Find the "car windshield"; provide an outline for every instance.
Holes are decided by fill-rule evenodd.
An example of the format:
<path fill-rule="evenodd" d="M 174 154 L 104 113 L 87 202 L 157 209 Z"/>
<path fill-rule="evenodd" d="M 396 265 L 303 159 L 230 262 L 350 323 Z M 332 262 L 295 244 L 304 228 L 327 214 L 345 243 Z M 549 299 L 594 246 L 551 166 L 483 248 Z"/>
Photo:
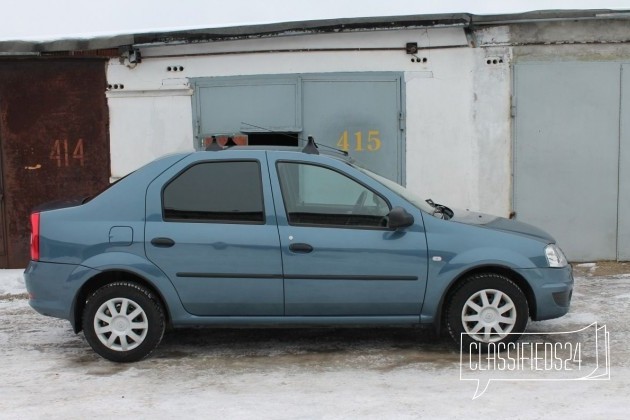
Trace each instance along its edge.
<path fill-rule="evenodd" d="M 430 204 L 425 201 L 425 199 L 395 182 L 374 173 L 353 163 L 352 166 L 374 179 L 417 207 L 421 210 L 430 214 L 434 214 L 435 210 Z"/>

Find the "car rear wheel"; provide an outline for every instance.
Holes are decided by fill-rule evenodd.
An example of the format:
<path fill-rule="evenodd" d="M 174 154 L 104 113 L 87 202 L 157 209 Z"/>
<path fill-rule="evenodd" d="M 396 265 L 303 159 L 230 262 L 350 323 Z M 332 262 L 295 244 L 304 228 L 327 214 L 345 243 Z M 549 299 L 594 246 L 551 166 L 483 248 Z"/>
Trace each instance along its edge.
<path fill-rule="evenodd" d="M 101 287 L 89 297 L 86 303 L 83 319 L 83 328 L 85 337 L 90 345 L 98 354 L 107 359 L 116 362 L 132 362 L 140 360 L 149 355 L 157 346 L 161 340 L 165 329 L 164 310 L 151 291 L 140 285 L 130 282 L 116 282 Z"/>
<path fill-rule="evenodd" d="M 515 341 L 525 329 L 529 318 L 529 311 L 526 297 L 521 289 L 513 281 L 506 277 L 498 274 L 489 273 L 474 275 L 465 280 L 462 284 L 452 295 L 447 307 L 446 320 L 447 327 L 452 338 L 458 343 L 469 346 L 473 343 L 477 344 L 476 348 L 483 349 L 490 343 L 505 343 Z"/>

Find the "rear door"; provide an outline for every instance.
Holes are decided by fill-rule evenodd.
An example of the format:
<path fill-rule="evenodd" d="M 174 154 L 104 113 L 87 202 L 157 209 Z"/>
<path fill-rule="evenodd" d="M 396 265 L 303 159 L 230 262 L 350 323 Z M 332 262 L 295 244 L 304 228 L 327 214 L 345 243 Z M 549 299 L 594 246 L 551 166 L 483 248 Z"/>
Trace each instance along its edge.
<path fill-rule="evenodd" d="M 342 162 L 331 159 L 322 160 L 305 155 L 296 161 L 296 153 L 268 152 L 282 250 L 285 285 L 285 314 L 289 316 L 384 316 L 419 315 L 425 291 L 427 271 L 427 251 L 423 222 L 419 211 L 366 175 Z M 382 227 L 382 219 L 393 206 L 403 206 L 415 217 L 415 224 L 408 228 L 395 231 Z"/>
<path fill-rule="evenodd" d="M 147 191 L 146 248 L 147 257 L 166 273 L 173 283 L 186 310 L 192 314 L 204 316 L 223 316 L 282 315 L 284 303 L 280 247 L 271 196 L 267 164 L 264 152 L 240 151 L 237 159 L 230 159 L 230 151 L 195 153 L 167 171 L 151 183 Z"/>

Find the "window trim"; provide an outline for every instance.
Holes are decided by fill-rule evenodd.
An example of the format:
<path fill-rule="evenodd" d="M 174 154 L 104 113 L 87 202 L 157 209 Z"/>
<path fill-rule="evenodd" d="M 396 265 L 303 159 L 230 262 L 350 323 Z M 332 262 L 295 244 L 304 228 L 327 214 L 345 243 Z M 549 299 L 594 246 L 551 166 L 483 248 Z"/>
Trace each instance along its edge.
<path fill-rule="evenodd" d="M 219 159 L 203 160 L 194 162 L 188 165 L 171 177 L 161 188 L 160 192 L 161 214 L 163 222 L 174 223 L 196 223 L 219 224 L 232 224 L 255 225 L 267 225 L 267 215 L 265 209 L 265 200 L 262 167 L 262 162 L 258 159 L 250 158 L 252 159 Z M 257 164 L 259 173 L 260 189 L 262 204 L 262 221 L 228 220 L 213 220 L 191 219 L 173 219 L 165 217 L 164 195 L 165 189 L 175 180 L 191 168 L 198 165 L 209 163 L 237 163 L 252 162 Z"/>
<path fill-rule="evenodd" d="M 392 205 L 390 201 L 379 192 L 353 176 L 337 168 L 321 163 L 293 160 L 282 159 L 275 162 L 276 174 L 280 188 L 282 203 L 288 225 L 292 226 L 301 227 L 335 228 L 367 230 L 392 231 L 388 227 L 380 226 L 341 225 L 331 224 L 297 223 L 292 223 L 289 217 L 289 213 L 286 206 L 285 193 L 285 189 L 280 177 L 280 173 L 278 165 L 282 163 L 288 163 L 308 165 L 328 169 L 338 173 L 352 180 L 379 197 L 386 203 L 390 212 L 392 209 Z"/>

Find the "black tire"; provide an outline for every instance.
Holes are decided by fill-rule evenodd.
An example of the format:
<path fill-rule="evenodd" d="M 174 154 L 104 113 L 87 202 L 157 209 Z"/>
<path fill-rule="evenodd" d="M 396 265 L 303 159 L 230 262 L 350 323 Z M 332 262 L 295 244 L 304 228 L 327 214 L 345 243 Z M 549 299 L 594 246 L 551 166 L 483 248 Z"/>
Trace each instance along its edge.
<path fill-rule="evenodd" d="M 87 300 L 82 320 L 84 335 L 87 341 L 96 353 L 113 362 L 135 362 L 148 356 L 157 346 L 161 341 L 165 328 L 165 318 L 162 306 L 152 292 L 139 284 L 124 281 L 107 284 L 94 292 Z M 114 316 L 110 316 L 112 312 L 110 308 L 114 309 Z M 97 333 L 97 328 L 102 328 Z"/>
<path fill-rule="evenodd" d="M 510 279 L 502 275 L 490 273 L 473 275 L 464 280 L 451 296 L 447 303 L 446 316 L 446 326 L 452 338 L 464 348 L 482 350 L 487 349 L 489 343 L 504 344 L 517 340 L 524 331 L 527 325 L 529 317 L 529 309 L 527 299 L 522 290 Z M 484 305 L 484 294 L 486 300 L 491 305 Z M 493 309 L 495 300 L 497 308 Z M 488 336 L 485 331 L 490 331 Z M 481 328 L 478 332 L 474 330 Z"/>

